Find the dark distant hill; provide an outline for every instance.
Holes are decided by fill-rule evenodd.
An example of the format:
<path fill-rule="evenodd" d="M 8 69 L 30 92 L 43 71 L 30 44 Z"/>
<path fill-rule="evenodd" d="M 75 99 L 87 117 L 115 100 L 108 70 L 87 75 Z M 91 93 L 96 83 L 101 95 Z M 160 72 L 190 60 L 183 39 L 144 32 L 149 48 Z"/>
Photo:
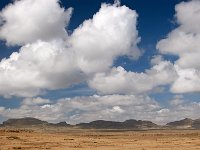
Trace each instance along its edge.
<path fill-rule="evenodd" d="M 30 118 L 21 118 L 19 119 L 8 119 L 8 120 L 3 122 L 3 126 L 26 126 L 39 125 L 43 125 L 48 124 L 48 122 L 39 120 L 40 119 Z"/>
<path fill-rule="evenodd" d="M 107 121 L 101 120 L 97 120 L 89 123 L 81 123 L 76 125 L 76 127 L 84 128 L 88 128 L 103 129 L 109 128 L 112 129 L 117 129 L 115 128 L 120 126 L 120 128 L 122 128 L 121 123 L 122 122 Z"/>
<path fill-rule="evenodd" d="M 185 119 L 178 121 L 171 122 L 166 124 L 166 126 L 174 127 L 179 128 L 185 128 L 192 127 L 193 121 L 192 119 L 186 118 Z"/>
<path fill-rule="evenodd" d="M 72 125 L 65 123 L 67 122 L 60 122 L 58 123 L 53 123 L 55 124 L 51 123 L 48 123 L 48 126 L 55 127 L 70 127 Z"/>
<path fill-rule="evenodd" d="M 3 122 L 2 126 L 6 127 L 4 126 L 19 127 L 24 127 L 39 126 L 47 126 L 62 127 L 68 126 L 70 125 L 65 122 L 61 122 L 56 124 L 45 122 L 47 121 L 42 121 L 38 119 L 34 118 L 30 118 L 28 117 L 26 118 L 12 119 L 8 119 L 8 120 Z"/>
<path fill-rule="evenodd" d="M 196 129 L 200 129 L 200 119 L 197 119 L 193 121 L 192 127 Z"/>
<path fill-rule="evenodd" d="M 21 118 L 17 119 L 7 119 L 9 120 L 3 122 L 3 124 L 0 124 L 0 127 L 14 127 L 18 128 L 35 127 L 54 127 L 52 128 L 67 127 L 79 128 L 88 129 L 116 129 L 139 130 L 158 129 L 200 129 L 200 119 L 193 120 L 189 118 L 188 118 L 181 120 L 168 123 L 167 124 L 162 126 L 160 125 L 158 125 L 150 121 L 135 120 L 133 119 L 124 121 L 124 122 L 109 121 L 101 120 L 94 121 L 87 123 L 81 123 L 76 125 L 72 125 L 65 123 L 67 122 L 53 123 L 48 123 L 47 121 L 43 121 L 35 118 Z"/>
<path fill-rule="evenodd" d="M 94 121 L 89 123 L 82 123 L 75 125 L 78 127 L 82 128 L 86 128 L 103 129 L 145 129 L 158 128 L 159 126 L 149 121 L 144 121 L 138 120 L 140 121 L 134 120 L 127 120 L 123 122 L 106 121 L 102 120 L 96 120 L 98 121 Z"/>
<path fill-rule="evenodd" d="M 138 120 L 139 121 L 135 120 L 127 120 L 123 122 L 123 125 L 128 128 L 133 128 L 131 127 L 140 129 L 151 128 L 156 128 L 160 127 L 156 124 L 150 121 L 146 121 Z"/>
<path fill-rule="evenodd" d="M 189 118 L 185 118 L 185 119 L 178 121 L 171 122 L 166 124 L 166 126 L 173 128 L 182 128 L 180 129 L 184 128 L 188 129 L 189 128 L 196 129 L 200 129 L 200 119 L 193 120 Z"/>

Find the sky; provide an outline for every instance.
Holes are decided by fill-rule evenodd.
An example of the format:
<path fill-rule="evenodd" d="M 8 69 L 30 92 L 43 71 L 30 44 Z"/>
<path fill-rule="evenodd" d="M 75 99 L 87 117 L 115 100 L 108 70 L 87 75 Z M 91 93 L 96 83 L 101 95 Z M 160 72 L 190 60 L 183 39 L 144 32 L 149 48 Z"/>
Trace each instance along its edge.
<path fill-rule="evenodd" d="M 128 119 L 149 120 L 159 124 L 164 124 L 168 122 L 187 118 L 198 119 L 200 112 L 200 33 L 200 0 L 123 0 L 119 1 L 103 0 L 14 0 L 4 0 L 0 5 L 0 122 L 10 118 L 32 117 L 51 122 L 65 121 L 72 124 L 97 120 L 104 120 L 123 121 Z"/>

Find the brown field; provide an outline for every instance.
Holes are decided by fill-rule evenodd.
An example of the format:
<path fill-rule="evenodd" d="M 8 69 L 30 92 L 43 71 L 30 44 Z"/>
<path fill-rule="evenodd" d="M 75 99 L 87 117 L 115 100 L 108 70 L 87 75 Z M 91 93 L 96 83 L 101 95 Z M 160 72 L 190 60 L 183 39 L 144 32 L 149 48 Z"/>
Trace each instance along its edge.
<path fill-rule="evenodd" d="M 196 130 L 162 130 L 140 131 L 129 131 L 99 130 L 89 130 L 73 129 L 69 129 L 43 130 L 45 129 L 36 130 L 6 129 L 0 129 L 0 150 L 20 149 L 29 150 L 43 149 L 62 150 L 86 150 L 90 149 L 101 150 L 124 150 L 128 149 L 133 150 L 151 150 L 155 149 L 160 150 L 191 150 L 200 149 L 200 131 Z"/>

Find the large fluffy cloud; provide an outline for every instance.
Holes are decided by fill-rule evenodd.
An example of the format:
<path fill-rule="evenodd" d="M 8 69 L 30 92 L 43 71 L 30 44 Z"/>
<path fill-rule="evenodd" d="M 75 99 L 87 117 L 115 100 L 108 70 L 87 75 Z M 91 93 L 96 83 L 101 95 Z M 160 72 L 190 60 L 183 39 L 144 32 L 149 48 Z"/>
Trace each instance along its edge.
<path fill-rule="evenodd" d="M 78 57 L 78 63 L 81 68 L 84 72 L 91 73 L 95 72 L 104 71 L 112 66 L 114 60 L 119 56 L 123 55 L 127 55 L 133 58 L 139 58 L 140 53 L 137 47 L 137 43 L 139 42 L 138 33 L 136 29 L 137 15 L 135 11 L 131 10 L 125 6 L 119 7 L 114 6 L 110 6 L 103 4 L 99 12 L 95 15 L 94 15 L 92 20 L 88 20 L 83 23 L 80 27 L 76 29 L 72 35 L 71 40 L 72 46 L 75 50 Z"/>
<path fill-rule="evenodd" d="M 92 19 L 87 20 L 76 29 L 74 31 L 71 36 L 67 36 L 65 28 L 70 17 L 70 10 L 65 11 L 64 8 L 61 8 L 57 0 L 43 0 L 39 1 L 35 0 L 21 0 L 9 5 L 1 11 L 1 17 L 5 22 L 0 28 L 0 32 L 1 38 L 5 39 L 8 44 L 25 44 L 20 48 L 19 52 L 15 52 L 8 58 L 2 59 L 0 63 L 0 94 L 7 97 L 12 96 L 16 96 L 31 97 L 37 95 L 46 90 L 51 90 L 69 87 L 70 86 L 81 82 L 101 71 L 106 71 L 113 65 L 113 61 L 119 56 L 123 55 L 127 55 L 133 58 L 138 58 L 140 54 L 136 44 L 139 42 L 138 33 L 136 29 L 137 16 L 136 12 L 124 6 L 102 4 L 100 11 L 95 14 Z"/>
<path fill-rule="evenodd" d="M 116 93 L 125 94 L 134 94 L 145 93 L 150 91 L 159 86 L 166 85 L 171 83 L 176 79 L 177 75 L 175 70 L 173 64 L 167 61 L 162 61 L 156 65 L 151 68 L 144 73 L 128 72 L 123 68 L 121 67 L 113 68 L 108 74 L 104 73 L 100 73 L 96 74 L 94 78 L 90 81 L 89 85 L 93 88 L 97 90 L 99 92 L 105 94 L 118 94 Z"/>
<path fill-rule="evenodd" d="M 7 6 L 1 11 L 0 16 L 1 21 L 4 22 L 0 29 L 0 38 L 6 40 L 7 44 L 12 45 L 18 44 L 18 45 L 35 42 L 37 40 L 43 40 L 48 41 L 58 37 L 61 37 L 66 38 L 67 32 L 65 31 L 65 27 L 66 27 L 69 21 L 72 9 L 65 10 L 65 9 L 60 7 L 59 2 L 58 0 L 21 0 L 19 1 L 14 1 L 14 3 Z"/>
<path fill-rule="evenodd" d="M 180 67 L 176 66 L 176 69 L 179 77 L 178 78 L 173 84 L 171 88 L 171 91 L 176 93 L 180 93 L 195 92 L 199 92 L 200 90 L 200 74 L 199 70 L 197 70 L 193 68 L 184 69 L 180 69 Z"/>
<path fill-rule="evenodd" d="M 18 53 L 16 52 L 11 55 L 9 59 L 3 59 L 0 63 L 0 95 L 9 96 L 21 96 L 28 97 L 33 96 L 39 94 L 43 90 L 48 89 L 52 89 L 63 88 L 69 86 L 73 84 L 78 83 L 84 79 L 84 75 L 80 71 L 77 66 L 74 54 L 71 50 L 66 50 L 65 42 L 61 41 L 45 42 L 39 41 L 33 44 L 28 44 L 22 47 Z"/>
<path fill-rule="evenodd" d="M 168 34 L 167 38 L 162 40 L 157 44 L 157 48 L 159 49 L 161 53 L 166 54 L 171 54 L 176 55 L 179 57 L 177 61 L 175 63 L 179 77 L 174 83 L 171 90 L 173 92 L 179 93 L 192 92 L 196 92 L 200 91 L 199 83 L 200 79 L 199 73 L 200 65 L 200 58 L 199 60 L 200 52 L 200 31 L 199 27 L 200 21 L 200 1 L 198 0 L 194 0 L 187 2 L 183 2 L 177 5 L 176 8 L 176 12 L 177 22 L 179 23 L 179 27 L 174 30 L 170 33 Z"/>

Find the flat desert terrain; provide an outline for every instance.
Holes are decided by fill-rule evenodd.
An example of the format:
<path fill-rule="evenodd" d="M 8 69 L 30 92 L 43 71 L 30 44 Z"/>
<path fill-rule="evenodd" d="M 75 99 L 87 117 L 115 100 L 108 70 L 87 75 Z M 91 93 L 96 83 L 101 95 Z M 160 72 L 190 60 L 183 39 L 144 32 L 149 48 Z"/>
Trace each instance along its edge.
<path fill-rule="evenodd" d="M 49 149 L 56 150 L 104 150 L 155 150 L 153 149 L 162 150 L 195 150 L 200 149 L 200 131 L 196 130 L 161 130 L 139 131 L 126 131 L 104 130 L 94 130 L 72 129 L 55 129 L 57 130 L 49 129 L 30 130 L 20 129 L 0 129 L 0 150 L 22 149 L 27 150 Z"/>

